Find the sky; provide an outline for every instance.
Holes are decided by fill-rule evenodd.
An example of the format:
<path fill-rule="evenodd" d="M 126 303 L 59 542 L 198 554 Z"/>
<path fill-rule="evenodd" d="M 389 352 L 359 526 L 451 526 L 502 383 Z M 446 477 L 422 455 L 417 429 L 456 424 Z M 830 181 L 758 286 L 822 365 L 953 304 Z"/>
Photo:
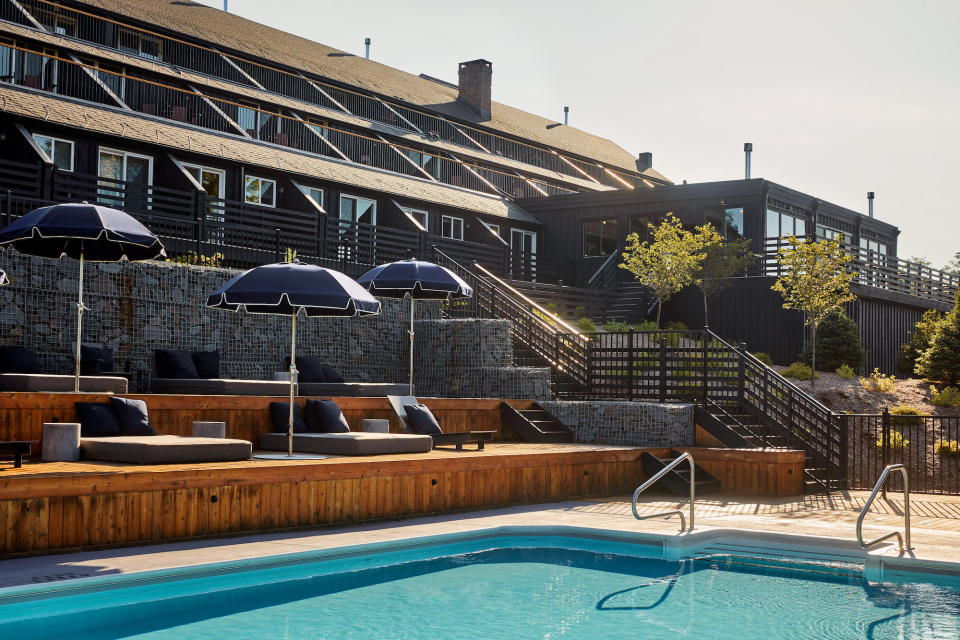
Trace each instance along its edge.
<path fill-rule="evenodd" d="M 372 38 L 371 58 L 397 68 L 457 82 L 457 63 L 482 57 L 493 62 L 493 100 L 562 121 L 564 105 L 570 106 L 570 124 L 618 143 L 633 154 L 652 151 L 655 169 L 679 183 L 743 178 L 743 142 L 753 142 L 752 174 L 866 214 L 866 191 L 876 192 L 875 216 L 900 227 L 899 257 L 924 256 L 939 268 L 960 251 L 960 199 L 954 196 L 960 168 L 960 12 L 958 0 L 891 1 L 647 0 L 440 2 L 436 0 L 366 0 L 351 3 L 308 0 L 229 0 L 230 12 L 362 56 L 364 37 Z M 198 0 L 221 8 L 222 0 Z"/>

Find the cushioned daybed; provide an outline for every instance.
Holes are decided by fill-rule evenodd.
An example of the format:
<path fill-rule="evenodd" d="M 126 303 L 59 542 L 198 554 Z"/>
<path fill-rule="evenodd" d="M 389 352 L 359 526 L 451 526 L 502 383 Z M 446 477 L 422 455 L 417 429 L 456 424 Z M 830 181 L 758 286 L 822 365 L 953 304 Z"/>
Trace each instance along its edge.
<path fill-rule="evenodd" d="M 248 460 L 252 453 L 252 444 L 248 441 L 229 439 L 186 437 L 167 435 L 154 435 L 150 436 L 125 436 L 81 438 L 80 449 L 81 457 L 85 459 L 143 464 L 165 464 Z"/>
<path fill-rule="evenodd" d="M 42 373 L 41 365 L 34 352 L 22 347 L 6 346 L 0 348 L 0 391 L 31 392 L 74 392 L 75 379 L 74 375 L 59 375 Z M 127 379 L 122 377 L 82 375 L 80 379 L 80 390 L 88 392 L 125 394 L 128 389 Z"/>
<path fill-rule="evenodd" d="M 289 382 L 258 380 L 236 380 L 219 378 L 219 352 L 155 350 L 155 370 L 150 384 L 151 392 L 157 394 L 212 395 L 250 395 L 283 396 L 289 394 Z"/>
<path fill-rule="evenodd" d="M 367 382 L 347 382 L 340 373 L 317 357 L 299 356 L 296 360 L 298 376 L 297 394 L 301 396 L 338 396 L 361 397 L 384 397 L 390 395 L 406 394 L 409 388 L 407 384 Z M 290 360 L 288 356 L 284 361 L 284 369 L 288 369 Z"/>
<path fill-rule="evenodd" d="M 355 432 L 347 433 L 295 433 L 293 437 L 293 448 L 295 452 L 340 455 L 354 455 L 358 456 L 400 453 L 417 453 L 428 452 L 434 447 L 432 438 L 423 435 Z M 286 433 L 267 433 L 260 436 L 260 447 L 265 450 L 287 451 L 288 437 Z"/>

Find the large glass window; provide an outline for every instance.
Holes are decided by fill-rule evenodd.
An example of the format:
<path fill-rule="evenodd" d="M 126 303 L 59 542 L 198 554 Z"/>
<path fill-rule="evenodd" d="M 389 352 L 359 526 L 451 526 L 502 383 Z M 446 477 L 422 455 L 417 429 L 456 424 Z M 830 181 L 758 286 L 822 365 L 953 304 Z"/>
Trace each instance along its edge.
<path fill-rule="evenodd" d="M 270 207 L 276 207 L 276 181 L 251 175 L 245 176 L 245 202 Z"/>
<path fill-rule="evenodd" d="M 766 237 L 771 238 L 779 237 L 786 238 L 791 236 L 802 237 L 807 235 L 807 222 L 803 218 L 789 214 L 767 209 L 766 224 Z"/>
<path fill-rule="evenodd" d="M 71 172 L 74 170 L 74 142 L 71 141 L 38 134 L 33 134 L 34 139 L 48 158 L 59 170 Z"/>
<path fill-rule="evenodd" d="M 606 256 L 616 251 L 618 239 L 618 222 L 616 218 L 588 220 L 583 222 L 583 256 L 588 257 Z"/>
<path fill-rule="evenodd" d="M 463 241 L 463 233 L 464 223 L 462 218 L 454 217 L 444 215 L 446 216 L 442 216 L 441 227 L 442 236 L 448 238 Z"/>
<path fill-rule="evenodd" d="M 888 255 L 888 244 L 886 243 L 871 239 L 860 237 L 860 248 L 883 255 Z"/>
<path fill-rule="evenodd" d="M 341 195 L 340 202 L 340 219 L 345 221 L 372 224 L 376 224 L 376 201 L 369 199 L 345 195 Z"/>
<path fill-rule="evenodd" d="M 744 237 L 744 211 L 743 207 L 738 207 L 734 208 L 725 208 L 725 221 L 724 236 L 729 239 Z"/>
<path fill-rule="evenodd" d="M 237 106 L 237 119 L 236 121 L 240 128 L 253 138 L 257 138 L 257 112 L 254 107 L 244 106 Z"/>
<path fill-rule="evenodd" d="M 100 148 L 98 162 L 98 176 L 104 180 L 99 181 L 98 192 L 100 201 L 106 204 L 134 209 L 148 209 L 150 200 L 149 188 L 152 183 L 152 157 L 114 149 Z"/>
<path fill-rule="evenodd" d="M 842 231 L 823 225 L 818 224 L 816 228 L 816 234 L 818 239 L 827 239 L 831 240 L 842 237 L 846 238 L 846 234 Z"/>

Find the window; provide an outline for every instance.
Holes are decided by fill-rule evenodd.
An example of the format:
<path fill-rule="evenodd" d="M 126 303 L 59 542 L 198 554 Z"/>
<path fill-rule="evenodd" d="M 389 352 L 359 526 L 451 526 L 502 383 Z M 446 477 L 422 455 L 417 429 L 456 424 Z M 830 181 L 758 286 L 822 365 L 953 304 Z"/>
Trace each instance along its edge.
<path fill-rule="evenodd" d="M 43 151 L 49 160 L 53 162 L 56 167 L 61 170 L 71 172 L 74 170 L 74 142 L 66 140 L 38 134 L 33 134 L 34 139 Z"/>
<path fill-rule="evenodd" d="M 325 120 L 317 120 L 312 118 L 307 120 L 307 126 L 309 127 L 324 139 L 329 139 L 330 131 L 328 124 Z"/>
<path fill-rule="evenodd" d="M 277 189 L 275 180 L 248 175 L 245 178 L 245 202 L 270 207 L 276 207 L 276 195 Z"/>
<path fill-rule="evenodd" d="M 742 206 L 735 208 L 725 208 L 725 220 L 724 237 L 730 239 L 744 237 L 744 211 Z"/>
<path fill-rule="evenodd" d="M 464 224 L 462 218 L 443 215 L 441 222 L 441 235 L 446 238 L 463 241 L 463 230 Z"/>
<path fill-rule="evenodd" d="M 109 148 L 100 148 L 98 160 L 98 176 L 103 179 L 98 182 L 98 198 L 102 203 L 134 209 L 145 210 L 150 208 L 150 185 L 152 185 L 152 157 Z"/>
<path fill-rule="evenodd" d="M 802 218 L 773 210 L 768 209 L 766 221 L 766 237 L 771 238 L 779 237 L 784 238 L 792 236 L 802 237 L 807 235 L 807 222 Z"/>
<path fill-rule="evenodd" d="M 141 31 L 134 30 L 123 27 L 118 28 L 118 50 L 152 60 L 159 61 L 162 56 L 162 46 L 160 38 Z"/>
<path fill-rule="evenodd" d="M 314 187 L 304 186 L 300 186 L 305 195 L 313 201 L 318 207 L 323 208 L 324 194 L 323 189 Z"/>
<path fill-rule="evenodd" d="M 435 175 L 435 156 L 426 152 L 410 149 L 405 149 L 404 151 L 409 159 L 416 165 L 431 175 Z"/>
<path fill-rule="evenodd" d="M 77 19 L 73 17 L 65 15 L 61 15 L 55 11 L 46 9 L 39 7 L 31 7 L 31 12 L 34 16 L 47 30 L 61 35 L 76 36 Z"/>
<path fill-rule="evenodd" d="M 376 200 L 346 195 L 341 195 L 340 200 L 340 219 L 345 221 L 372 224 L 376 224 Z"/>
<path fill-rule="evenodd" d="M 500 225 L 497 224 L 485 223 L 487 227 L 491 232 L 494 236 L 500 237 Z"/>
<path fill-rule="evenodd" d="M 418 229 L 422 231 L 427 231 L 429 228 L 429 214 L 427 211 L 423 210 L 402 207 L 402 212 L 412 220 L 413 220 Z"/>
<path fill-rule="evenodd" d="M 846 234 L 839 230 L 822 225 L 817 225 L 816 230 L 817 238 L 833 240 L 842 236 L 846 239 Z"/>
<path fill-rule="evenodd" d="M 616 218 L 588 220 L 583 222 L 583 257 L 597 257 L 606 256 L 616 251 L 618 239 L 618 222 Z"/>
<path fill-rule="evenodd" d="M 255 107 L 243 105 L 237 107 L 237 112 L 236 121 L 240 128 L 253 138 L 257 138 L 257 111 Z"/>
<path fill-rule="evenodd" d="M 860 247 L 865 250 L 883 255 L 888 255 L 888 247 L 887 243 L 881 242 L 871 239 L 860 237 Z"/>

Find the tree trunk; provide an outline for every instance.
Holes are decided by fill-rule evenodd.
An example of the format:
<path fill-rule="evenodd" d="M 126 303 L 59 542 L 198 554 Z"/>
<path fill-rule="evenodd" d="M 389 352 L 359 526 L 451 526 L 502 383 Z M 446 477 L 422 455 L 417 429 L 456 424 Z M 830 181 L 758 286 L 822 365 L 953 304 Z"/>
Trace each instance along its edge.
<path fill-rule="evenodd" d="M 816 371 L 816 340 L 817 324 L 815 321 L 812 325 L 812 333 L 811 356 L 811 367 L 812 371 L 811 380 L 811 389 L 815 391 L 815 381 L 817 376 Z"/>
<path fill-rule="evenodd" d="M 662 305 L 662 301 L 658 298 L 657 314 L 656 321 L 656 325 L 658 330 L 660 329 L 660 325 Z"/>
<path fill-rule="evenodd" d="M 703 297 L 704 322 L 704 329 L 707 329 L 709 327 L 708 312 L 708 302 L 706 293 L 703 293 L 702 297 Z"/>

